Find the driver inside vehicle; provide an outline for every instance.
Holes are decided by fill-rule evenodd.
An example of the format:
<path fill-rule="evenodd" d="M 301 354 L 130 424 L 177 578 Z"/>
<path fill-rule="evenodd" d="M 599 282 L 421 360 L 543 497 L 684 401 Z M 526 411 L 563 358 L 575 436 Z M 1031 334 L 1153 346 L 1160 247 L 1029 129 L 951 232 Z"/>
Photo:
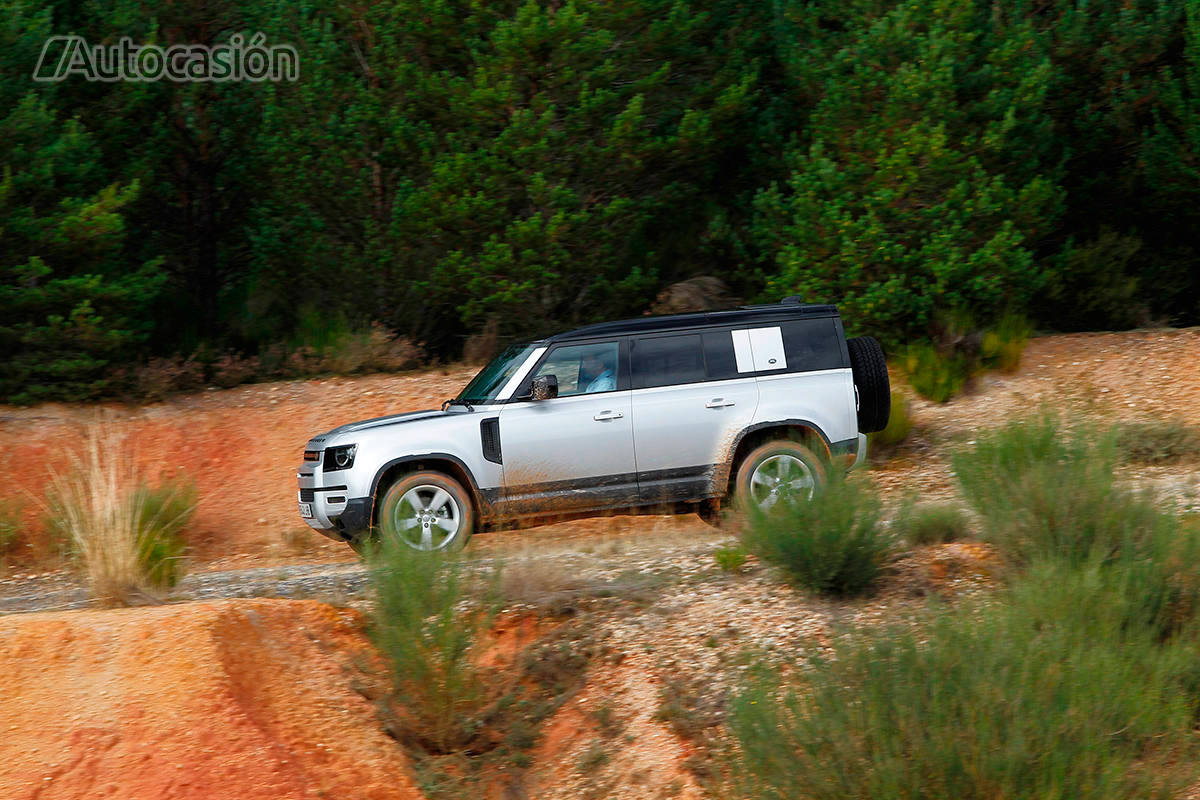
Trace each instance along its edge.
<path fill-rule="evenodd" d="M 582 361 L 582 370 L 584 378 L 588 381 L 582 393 L 606 392 L 615 389 L 615 377 L 614 366 L 611 362 L 611 354 L 605 349 L 596 348 L 586 352 Z"/>

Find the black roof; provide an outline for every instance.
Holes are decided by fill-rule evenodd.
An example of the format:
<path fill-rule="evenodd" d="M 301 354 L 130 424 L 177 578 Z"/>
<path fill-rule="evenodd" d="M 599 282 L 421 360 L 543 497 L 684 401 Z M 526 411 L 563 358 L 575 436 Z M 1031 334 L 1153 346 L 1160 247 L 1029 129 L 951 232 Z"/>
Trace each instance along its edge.
<path fill-rule="evenodd" d="M 746 306 L 728 310 L 657 316 L 651 316 L 594 324 L 548 337 L 543 341 L 550 343 L 597 337 L 664 331 L 719 325 L 747 325 L 782 320 L 798 316 L 810 317 L 837 316 L 837 307 L 833 305 L 800 303 L 798 299 L 788 298 L 777 304 Z"/>

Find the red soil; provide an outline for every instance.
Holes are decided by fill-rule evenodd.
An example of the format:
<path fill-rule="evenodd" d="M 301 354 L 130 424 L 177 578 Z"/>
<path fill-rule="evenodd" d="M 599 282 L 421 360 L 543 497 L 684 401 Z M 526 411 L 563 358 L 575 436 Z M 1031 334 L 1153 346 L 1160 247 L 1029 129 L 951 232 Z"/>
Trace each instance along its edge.
<path fill-rule="evenodd" d="M 5 677 L 0 713 L 0 798 L 143 798 L 261 800 L 326 797 L 383 800 L 419 798 L 401 749 L 382 732 L 370 703 L 350 688 L 355 667 L 370 657 L 355 614 L 308 601 L 250 600 L 138 609 L 12 616 L 0 619 L 0 671 Z"/>

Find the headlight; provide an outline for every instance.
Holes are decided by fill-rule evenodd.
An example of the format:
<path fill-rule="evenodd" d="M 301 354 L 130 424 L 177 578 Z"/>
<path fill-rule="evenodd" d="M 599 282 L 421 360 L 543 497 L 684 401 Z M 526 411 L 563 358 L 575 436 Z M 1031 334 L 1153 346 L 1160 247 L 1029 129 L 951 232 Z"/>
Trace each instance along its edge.
<path fill-rule="evenodd" d="M 353 444 L 329 448 L 325 449 L 324 468 L 325 472 L 348 469 L 352 467 L 354 462 L 357 446 Z"/>

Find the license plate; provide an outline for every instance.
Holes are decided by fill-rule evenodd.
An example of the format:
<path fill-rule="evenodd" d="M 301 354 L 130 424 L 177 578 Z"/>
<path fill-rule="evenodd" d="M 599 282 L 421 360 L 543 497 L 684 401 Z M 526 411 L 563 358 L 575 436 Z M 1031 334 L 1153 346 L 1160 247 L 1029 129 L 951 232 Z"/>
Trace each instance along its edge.
<path fill-rule="evenodd" d="M 312 504 L 310 503 L 301 502 L 299 505 L 299 512 L 301 517 L 308 519 L 313 518 Z"/>

